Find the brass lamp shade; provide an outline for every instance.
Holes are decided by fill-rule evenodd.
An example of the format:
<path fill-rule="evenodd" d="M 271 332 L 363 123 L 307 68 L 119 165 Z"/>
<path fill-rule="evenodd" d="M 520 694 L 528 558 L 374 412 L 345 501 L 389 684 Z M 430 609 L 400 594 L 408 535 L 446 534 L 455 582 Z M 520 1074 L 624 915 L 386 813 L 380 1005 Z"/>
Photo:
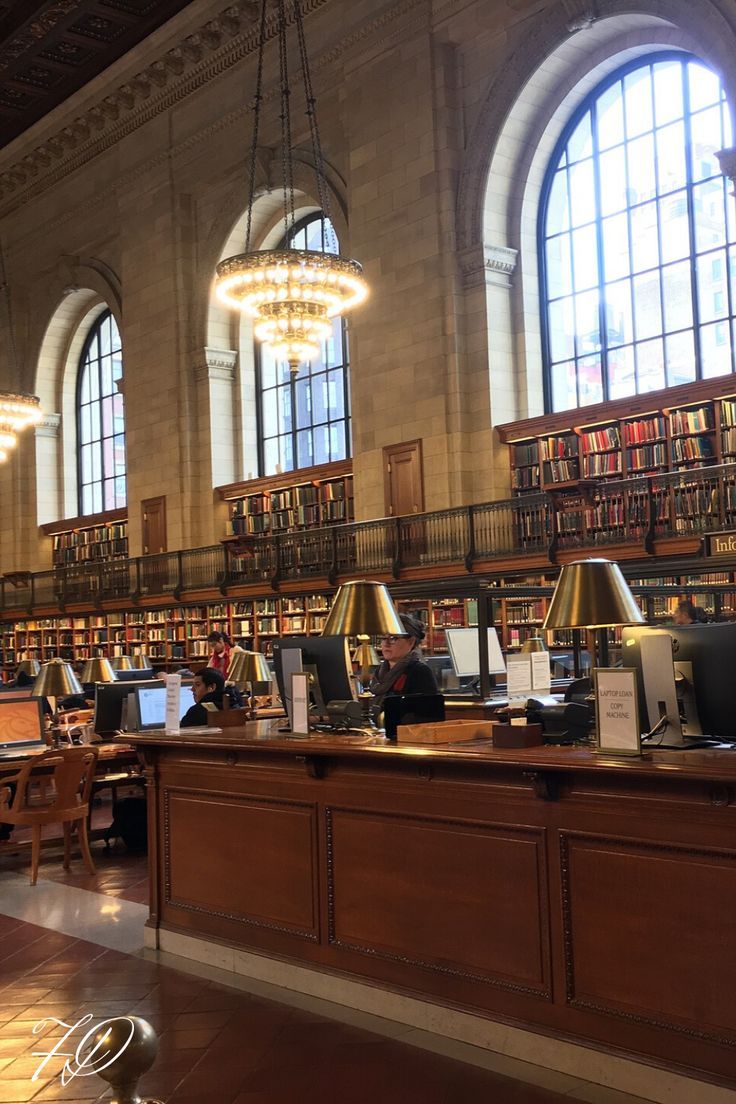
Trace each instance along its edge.
<path fill-rule="evenodd" d="M 563 566 L 543 625 L 543 629 L 570 628 L 599 628 L 645 622 L 644 618 L 627 584 L 617 563 L 599 558 L 572 562 Z"/>
<path fill-rule="evenodd" d="M 17 667 L 17 674 L 23 672 L 32 678 L 34 678 L 40 673 L 41 666 L 38 660 L 34 659 L 28 659 L 20 662 Z"/>
<path fill-rule="evenodd" d="M 152 670 L 152 663 L 147 655 L 141 653 L 131 657 L 131 668 L 141 670 Z"/>
<path fill-rule="evenodd" d="M 372 636 L 379 636 L 385 634 L 406 636 L 406 630 L 400 619 L 386 586 L 380 582 L 359 580 L 346 582 L 338 590 L 321 635 L 325 636 L 366 634 Z"/>
<path fill-rule="evenodd" d="M 376 650 L 370 642 L 366 640 L 359 643 L 353 653 L 352 661 L 359 666 L 361 670 L 367 670 L 380 664 L 381 660 Z"/>
<path fill-rule="evenodd" d="M 96 657 L 86 661 L 79 680 L 84 684 L 115 681 L 116 677 L 115 672 L 108 659 L 101 657 Z"/>
<path fill-rule="evenodd" d="M 260 652 L 248 651 L 231 653 L 227 681 L 243 689 L 247 684 L 251 686 L 255 683 L 272 681 L 272 675 L 265 658 Z"/>
<path fill-rule="evenodd" d="M 54 658 L 43 665 L 34 685 L 34 694 L 43 697 L 61 698 L 84 693 L 82 687 L 70 664 L 59 658 Z"/>
<path fill-rule="evenodd" d="M 129 656 L 122 655 L 120 656 L 115 656 L 111 661 L 111 665 L 114 671 L 125 670 L 133 670 L 133 664 Z"/>
<path fill-rule="evenodd" d="M 549 650 L 541 636 L 530 636 L 523 643 L 520 650 L 522 654 L 526 654 L 538 652 L 545 652 Z"/>

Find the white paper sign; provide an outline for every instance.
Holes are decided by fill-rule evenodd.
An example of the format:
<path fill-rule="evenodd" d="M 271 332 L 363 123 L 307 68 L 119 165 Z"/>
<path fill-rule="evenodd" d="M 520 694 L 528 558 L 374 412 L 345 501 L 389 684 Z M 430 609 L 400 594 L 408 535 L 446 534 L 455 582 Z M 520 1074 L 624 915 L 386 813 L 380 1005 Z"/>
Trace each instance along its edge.
<path fill-rule="evenodd" d="M 535 691 L 544 691 L 548 693 L 551 687 L 551 676 L 550 659 L 549 652 L 539 652 L 531 653 L 532 681 L 532 689 Z"/>
<path fill-rule="evenodd" d="M 308 718 L 309 706 L 309 674 L 306 672 L 296 673 L 291 674 L 292 723 L 291 728 L 293 734 L 306 735 L 309 730 Z"/>
<path fill-rule="evenodd" d="M 165 731 L 168 733 L 175 733 L 179 731 L 181 718 L 180 707 L 181 674 L 166 674 L 166 697 L 165 720 Z"/>
<path fill-rule="evenodd" d="M 621 668 L 617 669 L 596 669 L 594 673 L 596 692 L 596 717 L 598 746 L 601 751 L 635 755 L 641 754 L 641 735 L 637 703 L 636 673 L 634 669 Z"/>
<path fill-rule="evenodd" d="M 517 697 L 528 697 L 532 690 L 532 670 L 531 657 L 528 653 L 519 655 L 511 655 L 507 657 L 507 694 L 509 699 Z"/>

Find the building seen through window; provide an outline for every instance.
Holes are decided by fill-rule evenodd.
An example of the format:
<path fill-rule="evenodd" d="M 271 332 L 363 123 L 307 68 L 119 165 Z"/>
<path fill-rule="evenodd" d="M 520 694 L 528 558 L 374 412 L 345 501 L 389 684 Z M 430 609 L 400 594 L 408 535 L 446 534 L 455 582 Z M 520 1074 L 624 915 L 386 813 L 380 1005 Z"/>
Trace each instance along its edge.
<path fill-rule="evenodd" d="M 117 325 L 111 313 L 107 310 L 95 322 L 86 339 L 79 363 L 77 405 L 79 515 L 89 515 L 126 506 L 126 465 L 124 399 L 115 384 L 123 375 L 121 342 Z"/>
<path fill-rule="evenodd" d="M 296 378 L 292 379 L 288 364 L 275 358 L 267 345 L 256 345 L 260 474 L 268 475 L 343 459 L 350 455 L 350 411 L 347 338 L 344 320 L 335 318 L 330 339 L 324 343 L 319 357 L 300 366 Z M 279 247 L 339 253 L 338 241 L 332 223 L 317 212 L 298 222 Z"/>
<path fill-rule="evenodd" d="M 722 375 L 734 371 L 734 282 L 736 278 L 736 209 L 715 153 L 731 145 L 731 119 L 722 84 L 716 74 L 691 55 L 667 53 L 638 60 L 613 74 L 588 97 L 569 123 L 551 161 L 545 183 L 539 230 L 547 407 L 562 410 Z"/>

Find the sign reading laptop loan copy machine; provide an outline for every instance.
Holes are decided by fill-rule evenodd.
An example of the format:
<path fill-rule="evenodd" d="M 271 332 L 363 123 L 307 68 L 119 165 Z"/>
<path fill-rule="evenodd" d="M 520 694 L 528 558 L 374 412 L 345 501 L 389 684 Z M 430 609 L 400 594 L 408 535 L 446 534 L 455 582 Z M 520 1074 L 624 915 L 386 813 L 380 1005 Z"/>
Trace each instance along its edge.
<path fill-rule="evenodd" d="M 610 669 L 600 668 L 594 671 L 596 698 L 596 718 L 598 747 L 600 751 L 618 754 L 641 755 L 641 735 L 637 700 L 636 673 L 633 668 Z"/>

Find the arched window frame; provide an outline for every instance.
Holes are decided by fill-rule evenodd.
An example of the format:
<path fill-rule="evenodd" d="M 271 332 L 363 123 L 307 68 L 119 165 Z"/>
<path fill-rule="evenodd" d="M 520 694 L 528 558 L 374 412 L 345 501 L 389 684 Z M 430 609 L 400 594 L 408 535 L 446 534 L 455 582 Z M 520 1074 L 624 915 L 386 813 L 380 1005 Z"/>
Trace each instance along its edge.
<path fill-rule="evenodd" d="M 683 66 L 692 61 L 714 71 L 708 63 L 690 51 L 655 49 L 637 56 L 608 73 L 578 104 L 563 128 L 546 167 L 539 200 L 537 224 L 537 256 L 539 276 L 540 322 L 542 345 L 544 405 L 547 412 L 555 410 L 552 385 L 552 361 L 550 339 L 549 302 L 555 297 L 549 295 L 546 246 L 546 231 L 550 197 L 553 181 L 568 143 L 584 116 L 593 109 L 605 91 L 635 70 L 662 62 L 676 61 Z M 712 251 L 696 248 L 693 208 L 693 186 L 704 182 L 693 178 L 690 155 L 685 158 L 686 177 L 684 186 L 689 216 L 689 244 L 690 280 L 693 313 L 692 326 L 676 332 L 693 332 L 695 380 L 704 379 L 701 343 L 697 277 L 697 257 Z M 608 356 L 609 348 L 605 312 L 605 298 L 601 295 L 599 305 L 600 348 L 603 402 L 611 397 L 609 391 Z M 730 329 L 732 372 L 736 353 L 736 296 L 730 280 L 726 277 L 729 312 L 722 320 Z M 598 289 L 601 293 L 612 281 L 606 280 L 603 270 L 602 216 L 599 204 L 594 223 L 598 255 Z M 736 237 L 729 236 L 728 227 L 733 224 L 733 214 L 729 205 L 732 201 L 724 180 L 724 216 L 728 233 L 722 249 L 736 251 Z M 686 151 L 691 147 L 691 118 L 693 113 L 686 101 L 684 112 Z M 593 153 L 595 189 L 600 187 L 600 151 L 596 148 Z M 579 406 L 588 404 L 580 402 L 580 379 L 576 362 L 576 392 Z M 661 271 L 669 262 L 663 261 L 660 248 L 659 264 L 646 271 Z M 655 335 L 662 340 L 668 332 L 663 313 L 661 334 Z M 665 386 L 671 386 L 665 362 Z M 630 224 L 631 206 L 627 205 L 624 209 Z M 728 99 L 722 96 L 721 102 L 730 110 Z M 635 367 L 635 379 L 638 386 L 638 368 Z M 718 171 L 706 180 L 721 176 Z M 630 141 L 628 137 L 623 144 L 626 149 Z M 631 345 L 638 344 L 635 334 Z M 576 348 L 574 360 L 580 360 Z"/>
<path fill-rule="evenodd" d="M 127 465 L 125 451 L 125 423 L 123 394 L 116 389 L 116 381 L 122 377 L 122 348 L 117 323 L 109 308 L 99 315 L 88 332 L 79 358 L 75 404 L 77 425 L 77 476 L 79 517 L 125 507 L 127 503 Z M 100 352 L 102 329 L 109 320 L 112 328 L 110 350 L 111 364 L 111 387 L 106 394 L 103 376 L 103 356 Z M 99 478 L 84 479 L 87 473 L 84 450 L 91 447 L 97 455 Z M 83 403 L 85 374 L 95 372 L 97 380 L 97 396 Z M 103 402 L 104 398 L 112 398 L 111 433 L 105 433 Z M 119 407 L 123 431 L 116 432 L 114 406 Z M 99 435 L 92 433 L 92 407 L 97 411 Z M 93 488 L 100 485 L 100 509 L 95 508 Z M 92 487 L 92 503 L 85 503 L 85 490 Z M 85 406 L 91 409 L 89 427 L 85 424 Z M 98 341 L 96 358 L 89 357 L 95 340 Z M 111 441 L 111 456 L 106 456 L 105 441 Z M 120 369 L 115 373 L 116 355 Z M 116 334 L 119 342 L 113 342 Z"/>
<path fill-rule="evenodd" d="M 307 429 L 311 431 L 324 425 L 330 427 L 344 422 L 344 436 L 345 448 L 341 455 L 330 455 L 329 462 L 349 458 L 352 451 L 348 337 L 345 319 L 341 317 L 337 322 L 340 328 L 342 351 L 342 362 L 330 366 L 329 371 L 333 372 L 337 370 L 341 371 L 342 399 L 344 417 L 328 417 L 328 421 L 315 424 L 311 416 L 307 424 L 297 426 L 293 413 L 297 408 L 297 390 L 299 379 L 307 375 L 312 378 L 311 363 L 301 365 L 296 378 L 286 368 L 275 388 L 264 386 L 263 374 L 265 353 L 261 343 L 255 341 L 256 412 L 259 475 L 275 474 L 266 470 L 264 419 L 264 393 L 269 390 L 277 390 L 277 405 L 280 392 L 288 391 L 291 414 L 291 430 L 268 438 L 277 440 L 289 436 L 291 443 L 293 465 L 283 471 L 296 471 L 305 465 L 299 463 L 298 433 Z M 325 240 L 324 224 L 326 220 L 322 211 L 313 211 L 298 220 L 276 248 L 283 249 L 291 248 L 299 235 L 316 222 L 321 222 L 323 244 Z M 325 369 L 321 368 L 317 375 L 321 375 Z"/>

